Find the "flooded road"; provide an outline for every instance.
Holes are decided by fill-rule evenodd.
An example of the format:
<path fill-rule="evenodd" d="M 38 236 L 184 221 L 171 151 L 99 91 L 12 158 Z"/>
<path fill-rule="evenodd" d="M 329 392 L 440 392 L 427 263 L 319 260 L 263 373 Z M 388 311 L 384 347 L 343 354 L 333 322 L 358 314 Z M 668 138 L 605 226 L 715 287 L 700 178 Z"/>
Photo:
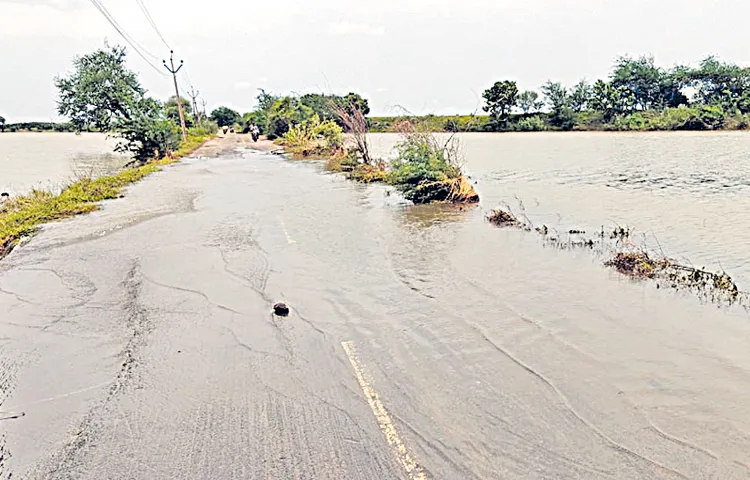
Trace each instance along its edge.
<path fill-rule="evenodd" d="M 85 133 L 78 136 L 72 133 L 46 133 L 8 133 L 0 134 L 0 192 L 7 192 L 13 195 L 26 193 L 32 188 L 50 189 L 55 190 L 84 176 L 99 176 L 111 173 L 122 167 L 128 161 L 127 157 L 112 153 L 117 142 L 101 134 Z"/>
<path fill-rule="evenodd" d="M 101 212 L 52 225 L 0 263 L 0 412 L 0 478 L 167 479 L 175 478 L 530 479 L 742 479 L 750 477 L 750 329 L 746 313 L 703 305 L 694 298 L 629 281 L 603 268 L 589 253 L 546 249 L 521 231 L 489 228 L 482 215 L 507 189 L 485 186 L 487 173 L 475 173 L 483 206 L 463 212 L 443 207 L 409 207 L 381 186 L 359 185 L 321 171 L 320 164 L 288 161 L 273 155 L 247 152 L 206 159 L 188 159 L 133 186 L 126 198 L 107 203 Z M 293 308 L 289 318 L 272 317 L 271 306 L 281 299 Z"/>

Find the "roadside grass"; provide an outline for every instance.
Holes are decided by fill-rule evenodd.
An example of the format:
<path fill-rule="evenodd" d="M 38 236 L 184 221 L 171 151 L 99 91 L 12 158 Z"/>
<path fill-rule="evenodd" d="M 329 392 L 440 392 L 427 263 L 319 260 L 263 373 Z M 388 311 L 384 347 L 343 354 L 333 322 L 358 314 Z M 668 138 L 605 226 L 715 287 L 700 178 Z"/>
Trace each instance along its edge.
<path fill-rule="evenodd" d="M 201 146 L 207 141 L 214 137 L 216 135 L 211 134 L 207 135 L 189 135 L 187 141 L 181 143 L 178 149 L 172 153 L 173 159 L 178 159 L 186 156 L 191 154 Z"/>
<path fill-rule="evenodd" d="M 67 186 L 58 194 L 48 191 L 35 189 L 25 195 L 14 197 L 0 205 L 0 259 L 5 256 L 24 238 L 35 234 L 41 224 L 98 210 L 100 201 L 122 197 L 124 188 L 161 169 L 162 166 L 172 163 L 196 150 L 212 136 L 195 136 L 188 139 L 170 158 L 123 170 L 113 175 L 96 178 L 83 178 Z"/>

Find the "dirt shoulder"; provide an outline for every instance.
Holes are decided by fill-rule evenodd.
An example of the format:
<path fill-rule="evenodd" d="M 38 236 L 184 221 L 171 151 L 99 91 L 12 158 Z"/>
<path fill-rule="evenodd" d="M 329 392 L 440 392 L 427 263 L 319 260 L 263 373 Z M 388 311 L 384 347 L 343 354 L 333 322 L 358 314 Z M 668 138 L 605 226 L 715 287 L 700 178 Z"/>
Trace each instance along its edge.
<path fill-rule="evenodd" d="M 256 142 L 253 141 L 251 135 L 247 134 L 230 134 L 225 135 L 221 134 L 206 143 L 193 153 L 193 156 L 210 157 L 216 157 L 228 154 L 239 148 L 246 148 L 265 152 L 269 152 L 281 148 L 263 136 Z"/>

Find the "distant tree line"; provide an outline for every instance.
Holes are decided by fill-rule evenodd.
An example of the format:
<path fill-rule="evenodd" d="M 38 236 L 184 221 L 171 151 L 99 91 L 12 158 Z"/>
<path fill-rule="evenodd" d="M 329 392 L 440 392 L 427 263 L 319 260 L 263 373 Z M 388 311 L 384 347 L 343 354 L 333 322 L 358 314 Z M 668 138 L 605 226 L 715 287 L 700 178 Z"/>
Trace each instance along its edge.
<path fill-rule="evenodd" d="M 10 123 L 4 122 L 2 117 L 0 117 L 0 133 L 23 132 L 71 132 L 75 131 L 72 125 L 68 122 L 28 122 Z"/>
<path fill-rule="evenodd" d="M 630 130 L 746 128 L 750 109 L 750 69 L 723 62 L 714 57 L 708 57 L 696 68 L 680 65 L 667 69 L 657 66 L 651 56 L 635 58 L 624 56 L 618 58 L 609 78 L 597 80 L 592 84 L 583 79 L 570 89 L 558 82 L 549 81 L 541 87 L 541 93 L 534 91 L 519 92 L 515 81 L 507 80 L 497 82 L 483 93 L 485 111 L 490 116 L 482 125 L 482 129 L 492 131 L 559 129 L 563 130 L 596 128 Z"/>

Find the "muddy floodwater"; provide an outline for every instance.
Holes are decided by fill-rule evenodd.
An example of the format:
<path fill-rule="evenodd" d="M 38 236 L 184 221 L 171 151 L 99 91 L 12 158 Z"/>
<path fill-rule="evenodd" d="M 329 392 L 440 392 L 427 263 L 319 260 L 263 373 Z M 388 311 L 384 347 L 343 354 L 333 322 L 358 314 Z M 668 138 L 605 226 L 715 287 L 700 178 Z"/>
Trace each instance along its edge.
<path fill-rule="evenodd" d="M 543 224 L 564 234 L 571 229 L 582 229 L 590 233 L 626 226 L 634 229 L 633 243 L 678 259 L 683 263 L 716 271 L 723 269 L 733 276 L 741 288 L 750 289 L 750 144 L 750 134 L 745 132 L 699 133 L 580 133 L 493 134 L 458 134 L 465 158 L 465 168 L 476 182 L 485 209 L 507 204 L 517 216 L 524 212 L 537 225 Z M 397 135 L 372 135 L 376 155 L 387 156 L 399 137 Z"/>
<path fill-rule="evenodd" d="M 289 161 L 278 156 L 245 150 L 183 160 L 131 187 L 126 196 L 89 215 L 50 225 L 0 264 L 0 478 L 163 479 L 592 479 L 750 479 L 750 324 L 747 311 L 702 303 L 693 296 L 622 278 L 587 251 L 546 248 L 535 234 L 488 226 L 483 213 L 505 201 L 517 210 L 520 198 L 533 221 L 585 229 L 624 223 L 655 234 L 665 251 L 722 267 L 748 285 L 748 137 L 741 134 L 614 135 L 573 133 L 562 135 L 464 135 L 467 168 L 483 200 L 480 206 L 463 211 L 441 206 L 410 206 L 384 185 L 360 185 L 324 171 L 319 162 Z M 374 136 L 375 149 L 387 153 L 394 136 Z M 282 300 L 291 308 L 288 318 L 272 315 L 273 304 Z"/>
<path fill-rule="evenodd" d="M 128 161 L 127 157 L 113 153 L 116 141 L 101 134 L 85 133 L 78 135 L 71 133 L 48 133 L 10 133 L 0 134 L 0 192 L 7 192 L 14 195 L 28 192 L 32 188 L 57 189 L 83 176 L 99 176 L 108 174 L 120 168 Z"/>

